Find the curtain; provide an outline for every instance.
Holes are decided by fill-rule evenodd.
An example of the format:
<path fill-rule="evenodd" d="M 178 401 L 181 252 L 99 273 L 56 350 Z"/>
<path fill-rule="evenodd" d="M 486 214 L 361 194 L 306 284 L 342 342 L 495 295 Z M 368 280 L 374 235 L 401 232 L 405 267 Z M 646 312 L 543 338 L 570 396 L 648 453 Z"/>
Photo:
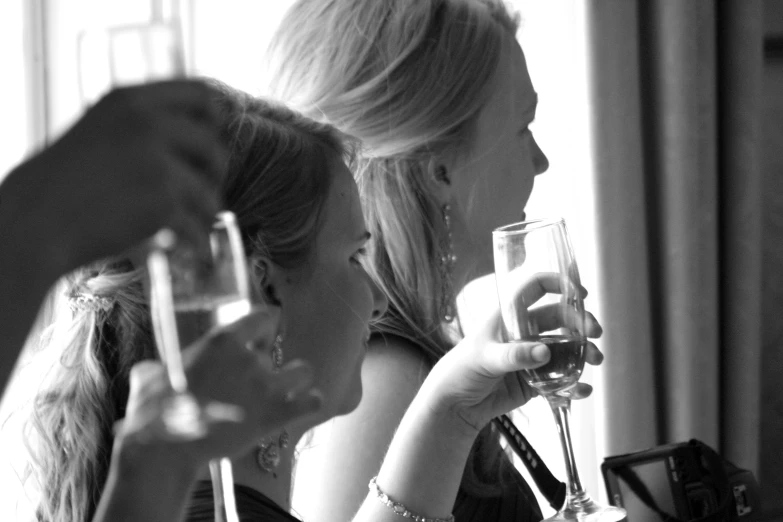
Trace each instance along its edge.
<path fill-rule="evenodd" d="M 603 300 L 604 349 L 605 454 L 614 455 L 698 437 L 737 465 L 758 472 L 759 450 L 761 331 L 761 205 L 758 122 L 762 64 L 761 2 L 742 0 L 684 2 L 680 0 L 591 0 L 587 5 L 590 89 L 599 249 L 599 290 Z"/>

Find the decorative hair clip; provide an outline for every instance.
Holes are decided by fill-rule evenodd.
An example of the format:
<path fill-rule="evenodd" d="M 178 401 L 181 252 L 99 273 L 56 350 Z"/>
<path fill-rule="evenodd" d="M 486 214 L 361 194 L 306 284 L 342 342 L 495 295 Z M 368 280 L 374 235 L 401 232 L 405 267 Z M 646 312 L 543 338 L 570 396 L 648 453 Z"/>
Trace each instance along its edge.
<path fill-rule="evenodd" d="M 76 293 L 68 296 L 69 308 L 75 313 L 78 311 L 88 311 L 95 312 L 102 311 L 107 312 L 111 311 L 116 301 L 112 298 Z"/>

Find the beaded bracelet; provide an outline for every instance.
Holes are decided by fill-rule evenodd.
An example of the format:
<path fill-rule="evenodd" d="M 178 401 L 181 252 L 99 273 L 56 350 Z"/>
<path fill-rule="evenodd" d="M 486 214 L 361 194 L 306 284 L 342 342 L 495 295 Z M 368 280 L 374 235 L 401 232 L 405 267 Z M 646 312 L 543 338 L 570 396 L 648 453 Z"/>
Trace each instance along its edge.
<path fill-rule="evenodd" d="M 394 513 L 403 517 L 412 519 L 415 522 L 454 522 L 455 520 L 453 514 L 448 516 L 447 518 L 429 518 L 413 513 L 402 504 L 394 501 L 385 493 L 381 490 L 377 484 L 377 476 L 372 478 L 368 485 L 369 489 L 378 499 L 382 503 L 393 510 Z"/>

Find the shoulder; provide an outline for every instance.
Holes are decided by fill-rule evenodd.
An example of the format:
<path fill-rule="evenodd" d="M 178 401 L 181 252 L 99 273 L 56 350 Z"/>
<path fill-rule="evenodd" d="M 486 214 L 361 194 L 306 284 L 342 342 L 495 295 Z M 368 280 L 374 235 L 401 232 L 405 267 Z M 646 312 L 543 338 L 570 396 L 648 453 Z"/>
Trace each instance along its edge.
<path fill-rule="evenodd" d="M 371 338 L 362 370 L 363 394 L 358 407 L 349 414 L 336 417 L 316 428 L 311 444 L 299 456 L 294 497 L 294 506 L 307 519 L 335 522 L 351 519 L 367 495 L 367 485 L 370 479 L 377 474 L 387 450 L 401 419 L 418 392 L 430 369 L 421 349 L 415 344 L 399 337 L 375 335 Z M 335 468 L 340 470 L 340 480 L 333 480 Z M 307 499 L 298 502 L 297 496 Z"/>
<path fill-rule="evenodd" d="M 414 396 L 432 368 L 423 353 L 421 347 L 409 340 L 395 335 L 373 335 L 368 344 L 368 352 L 362 369 L 363 381 L 367 378 L 378 378 L 378 381 L 369 381 L 373 386 L 386 383 L 387 385 L 404 384 L 415 387 L 413 391 Z"/>
<path fill-rule="evenodd" d="M 415 343 L 400 337 L 388 335 L 374 335 L 368 344 L 368 351 L 361 369 L 362 389 L 362 398 L 357 408 L 349 414 L 338 418 L 332 423 L 333 429 L 355 430 L 360 428 L 365 435 L 363 443 L 378 446 L 370 450 L 382 456 L 396 429 L 399 422 L 416 395 L 431 369 L 420 348 Z"/>

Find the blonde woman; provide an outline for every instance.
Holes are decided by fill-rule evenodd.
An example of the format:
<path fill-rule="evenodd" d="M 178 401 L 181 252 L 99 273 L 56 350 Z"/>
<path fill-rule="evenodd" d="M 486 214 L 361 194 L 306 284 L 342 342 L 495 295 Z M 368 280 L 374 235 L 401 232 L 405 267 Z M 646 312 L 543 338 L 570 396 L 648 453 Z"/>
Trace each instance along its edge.
<path fill-rule="evenodd" d="M 536 113 L 537 99 L 520 46 L 514 38 L 519 22 L 500 0 L 299 0 L 288 12 L 271 43 L 268 55 L 269 93 L 312 118 L 329 123 L 362 141 L 362 150 L 354 169 L 371 238 L 368 247 L 367 269 L 389 298 L 388 313 L 375 323 L 363 371 L 364 397 L 356 411 L 332 421 L 313 443 L 322 459 L 323 477 L 308 480 L 325 487 L 306 495 L 310 507 L 301 507 L 312 519 L 333 522 L 349 519 L 363 501 L 369 479 L 375 475 L 401 418 L 434 364 L 456 343 L 455 297 L 470 279 L 493 272 L 491 229 L 521 219 L 536 176 L 547 171 L 548 161 L 528 128 Z M 478 439 L 467 463 L 454 511 L 457 520 L 541 520 L 541 514 L 531 490 L 500 449 L 497 433 L 487 426 Z M 588 362 L 600 363 L 600 352 L 591 344 Z M 340 480 L 327 480 L 336 470 L 341 470 Z M 577 391 L 581 396 L 590 393 L 586 385 Z"/>

